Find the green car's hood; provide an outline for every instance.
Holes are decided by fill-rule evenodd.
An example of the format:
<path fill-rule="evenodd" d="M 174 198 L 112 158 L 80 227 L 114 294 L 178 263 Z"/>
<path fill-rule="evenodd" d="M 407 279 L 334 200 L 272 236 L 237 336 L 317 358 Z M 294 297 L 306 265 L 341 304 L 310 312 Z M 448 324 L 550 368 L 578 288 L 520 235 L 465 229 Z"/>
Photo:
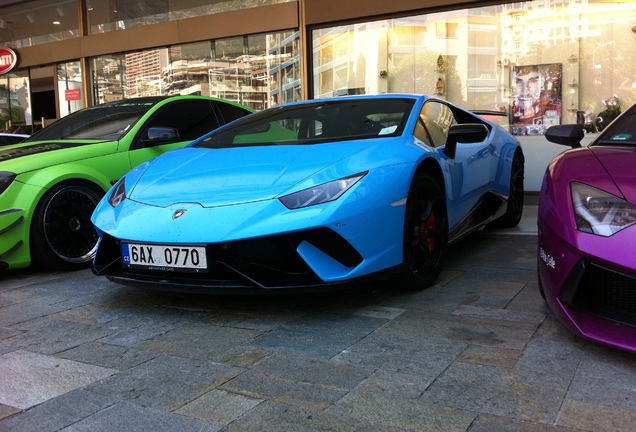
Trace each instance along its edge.
<path fill-rule="evenodd" d="M 36 141 L 0 147 L 0 171 L 7 171 L 20 174 L 64 163 L 106 155 L 116 152 L 118 147 L 118 141 L 89 140 L 57 140 L 53 141 Z"/>

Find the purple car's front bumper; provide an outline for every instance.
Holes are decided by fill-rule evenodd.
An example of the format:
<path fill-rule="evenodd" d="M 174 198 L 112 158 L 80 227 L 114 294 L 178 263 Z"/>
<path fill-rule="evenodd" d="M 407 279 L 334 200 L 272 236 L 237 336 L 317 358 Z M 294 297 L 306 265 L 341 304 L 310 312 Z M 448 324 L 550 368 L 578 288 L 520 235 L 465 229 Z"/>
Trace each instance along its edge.
<path fill-rule="evenodd" d="M 607 237 L 584 233 L 570 227 L 550 214 L 545 214 L 538 219 L 539 237 L 538 259 L 539 280 L 547 302 L 557 317 L 574 333 L 598 342 L 628 351 L 636 352 L 636 256 L 634 252 L 636 240 L 636 227 L 633 226 L 611 236 Z"/>

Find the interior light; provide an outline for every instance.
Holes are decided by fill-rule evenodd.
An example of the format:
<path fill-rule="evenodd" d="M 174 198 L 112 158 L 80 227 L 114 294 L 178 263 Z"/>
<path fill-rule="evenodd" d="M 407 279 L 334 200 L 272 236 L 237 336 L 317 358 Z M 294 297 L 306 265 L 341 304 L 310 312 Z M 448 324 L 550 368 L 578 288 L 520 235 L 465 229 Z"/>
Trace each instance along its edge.
<path fill-rule="evenodd" d="M 26 15 L 27 18 L 32 25 L 35 21 L 34 15 L 33 15 L 32 11 L 28 11 Z"/>

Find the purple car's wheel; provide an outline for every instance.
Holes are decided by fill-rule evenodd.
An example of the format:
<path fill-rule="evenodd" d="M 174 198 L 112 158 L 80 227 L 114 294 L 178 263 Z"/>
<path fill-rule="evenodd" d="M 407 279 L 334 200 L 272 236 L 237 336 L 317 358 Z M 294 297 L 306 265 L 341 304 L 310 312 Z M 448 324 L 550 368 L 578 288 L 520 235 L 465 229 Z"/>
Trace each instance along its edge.
<path fill-rule="evenodd" d="M 408 288 L 413 289 L 425 288 L 431 285 L 439 275 L 443 265 L 447 247 L 448 234 L 445 196 L 435 180 L 427 174 L 419 173 L 413 179 L 407 199 L 405 215 L 404 246 L 402 280 Z"/>
<path fill-rule="evenodd" d="M 98 237 L 90 218 L 102 194 L 97 188 L 82 184 L 67 183 L 55 186 L 42 198 L 35 211 L 32 224 L 31 239 L 31 253 L 33 262 L 46 268 L 59 269 L 76 269 L 88 267 L 95 255 L 97 246 Z"/>

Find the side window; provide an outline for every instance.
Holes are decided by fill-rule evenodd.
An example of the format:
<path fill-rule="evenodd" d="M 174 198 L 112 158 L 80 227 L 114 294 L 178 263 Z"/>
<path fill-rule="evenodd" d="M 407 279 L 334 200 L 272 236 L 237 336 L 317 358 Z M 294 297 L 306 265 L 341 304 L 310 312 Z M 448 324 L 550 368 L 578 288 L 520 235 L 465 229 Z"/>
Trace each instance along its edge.
<path fill-rule="evenodd" d="M 424 105 L 420 114 L 420 119 L 426 130 L 430 139 L 430 144 L 436 147 L 442 146 L 446 143 L 450 127 L 457 123 L 453 113 L 447 105 L 436 101 L 427 101 Z M 418 131 L 416 126 L 416 137 Z"/>
<path fill-rule="evenodd" d="M 233 105 L 222 103 L 218 103 L 217 106 L 221 114 L 223 124 L 228 123 L 251 113 L 250 111 L 241 108 Z"/>
<path fill-rule="evenodd" d="M 177 129 L 179 133 L 181 141 L 188 141 L 193 140 L 210 131 L 219 127 L 220 123 L 210 102 L 206 101 L 190 100 L 170 104 L 163 107 L 149 120 L 138 139 L 143 140 L 147 138 L 148 129 L 151 127 L 171 127 Z"/>

